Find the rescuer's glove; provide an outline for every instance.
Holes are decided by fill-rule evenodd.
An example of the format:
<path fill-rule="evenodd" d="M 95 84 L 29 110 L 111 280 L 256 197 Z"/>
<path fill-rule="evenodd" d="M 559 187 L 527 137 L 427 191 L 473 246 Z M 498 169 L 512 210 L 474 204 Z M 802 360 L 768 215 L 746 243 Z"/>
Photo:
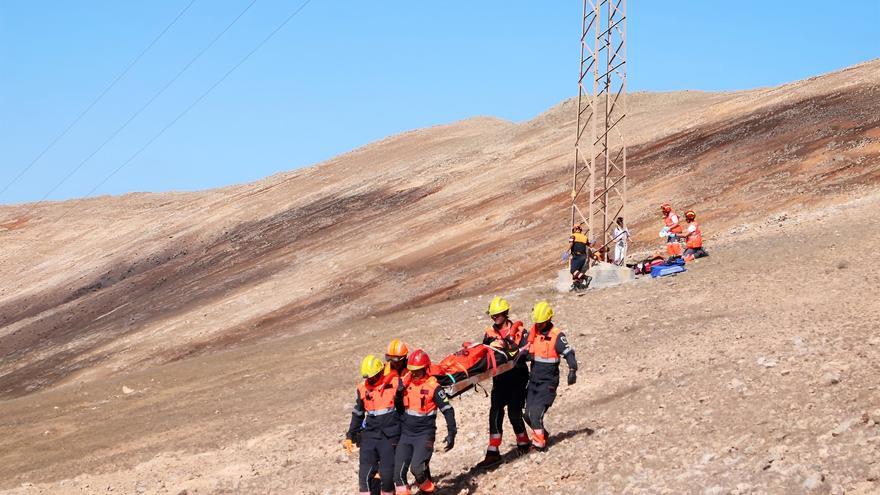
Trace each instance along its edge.
<path fill-rule="evenodd" d="M 445 446 L 444 452 L 447 452 L 451 450 L 454 446 L 456 433 L 454 432 L 450 432 L 446 437 L 444 440 Z"/>
<path fill-rule="evenodd" d="M 343 443 L 343 449 L 349 453 L 353 453 L 354 449 L 354 444 L 352 440 L 350 439 L 345 439 Z"/>
<path fill-rule="evenodd" d="M 567 385 L 572 385 L 576 383 L 577 379 L 576 370 L 569 370 L 567 381 Z"/>

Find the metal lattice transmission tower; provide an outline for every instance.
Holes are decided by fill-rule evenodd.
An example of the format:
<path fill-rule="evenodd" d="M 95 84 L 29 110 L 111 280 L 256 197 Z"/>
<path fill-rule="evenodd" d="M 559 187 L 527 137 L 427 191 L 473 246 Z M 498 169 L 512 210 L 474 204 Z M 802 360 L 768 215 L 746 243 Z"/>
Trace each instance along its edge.
<path fill-rule="evenodd" d="M 571 196 L 571 224 L 581 221 L 587 226 L 589 239 L 608 245 L 612 237 L 612 227 L 618 215 L 626 217 L 627 189 L 626 160 L 626 145 L 622 125 L 626 112 L 626 0 L 583 0 L 583 7 L 577 124 Z"/>

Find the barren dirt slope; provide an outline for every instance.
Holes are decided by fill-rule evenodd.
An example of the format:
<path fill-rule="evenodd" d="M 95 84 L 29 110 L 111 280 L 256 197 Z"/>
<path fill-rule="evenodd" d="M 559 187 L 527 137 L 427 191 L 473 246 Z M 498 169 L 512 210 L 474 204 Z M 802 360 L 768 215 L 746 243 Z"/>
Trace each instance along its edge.
<path fill-rule="evenodd" d="M 0 208 L 4 229 L 0 231 L 0 397 L 15 397 L 59 383 L 72 383 L 209 353 L 240 343 L 327 328 L 352 315 L 382 315 L 435 302 L 540 281 L 552 269 L 565 238 L 566 203 L 575 111 L 570 100 L 521 125 L 484 117 L 406 133 L 373 144 L 318 165 L 254 183 L 199 193 L 140 194 Z M 644 249 L 655 243 L 656 205 L 663 200 L 697 209 L 710 236 L 768 216 L 837 202 L 875 189 L 880 173 L 880 62 L 874 61 L 831 74 L 774 88 L 719 94 L 689 92 L 631 95 L 629 106 L 631 201 L 629 221 Z"/>
<path fill-rule="evenodd" d="M 681 277 L 574 296 L 554 294 L 550 288 L 565 237 L 575 108 L 570 100 L 521 125 L 485 117 L 404 133 L 311 167 L 250 184 L 196 193 L 139 194 L 0 208 L 0 487 L 28 493 L 181 492 L 347 493 L 353 488 L 354 460 L 339 453 L 360 358 L 398 335 L 439 355 L 481 332 L 487 299 L 496 292 L 512 293 L 520 318 L 538 297 L 551 297 L 580 352 L 583 381 L 561 394 L 548 423 L 558 440 L 551 452 L 518 461 L 489 474 L 470 471 L 484 448 L 486 400 L 474 394 L 457 402 L 463 432 L 455 456 L 438 455 L 435 465 L 447 492 L 503 493 L 523 483 L 535 493 L 703 492 L 801 493 L 807 484 L 826 491 L 869 493 L 878 490 L 878 305 L 876 301 L 880 162 L 880 60 L 776 88 L 719 94 L 688 92 L 631 95 L 629 106 L 630 223 L 644 252 L 657 248 L 657 205 L 663 201 L 698 210 L 712 255 Z M 540 467 L 548 476 L 521 476 Z M 610 305 L 623 295 L 624 308 Z"/>
<path fill-rule="evenodd" d="M 667 494 L 824 493 L 874 494 L 880 491 L 880 408 L 877 376 L 880 371 L 880 307 L 875 296 L 880 265 L 872 261 L 880 247 L 880 195 L 875 194 L 851 203 L 758 223 L 712 247 L 712 257 L 698 260 L 687 273 L 671 279 L 642 280 L 624 287 L 591 291 L 582 296 L 554 293 L 546 283 L 509 292 L 516 317 L 525 317 L 536 298 L 549 298 L 557 309 L 556 323 L 568 333 L 582 363 L 579 382 L 563 388 L 546 421 L 552 435 L 550 452 L 516 459 L 489 473 L 473 470 L 485 449 L 488 400 L 479 392 L 454 400 L 460 431 L 455 451 L 436 454 L 432 463 L 442 493 L 624 493 Z M 356 458 L 342 453 L 341 444 L 350 413 L 360 356 L 379 351 L 390 336 L 400 336 L 439 355 L 478 335 L 486 323 L 484 310 L 493 292 L 373 318 L 359 319 L 306 334 L 228 350 L 97 381 L 79 383 L 0 402 L 0 485 L 12 493 L 268 493 L 345 494 L 355 490 Z M 514 449 L 508 425 L 503 451 Z"/>

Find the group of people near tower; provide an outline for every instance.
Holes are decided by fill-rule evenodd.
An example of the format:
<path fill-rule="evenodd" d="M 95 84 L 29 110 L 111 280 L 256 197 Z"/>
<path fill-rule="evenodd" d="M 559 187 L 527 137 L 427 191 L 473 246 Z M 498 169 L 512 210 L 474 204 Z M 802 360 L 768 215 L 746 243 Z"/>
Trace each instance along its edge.
<path fill-rule="evenodd" d="M 563 261 L 568 259 L 572 282 L 571 290 L 576 291 L 588 288 L 590 280 L 587 272 L 592 262 L 605 261 L 621 266 L 625 264 L 631 233 L 624 223 L 623 217 L 618 217 L 613 225 L 612 237 L 608 244 L 614 244 L 613 256 L 611 256 L 607 245 L 600 245 L 599 241 L 590 242 L 582 223 L 575 224 L 572 228 L 567 251 L 563 253 Z M 664 223 L 660 235 L 666 239 L 666 255 L 671 258 L 683 258 L 686 263 L 708 255 L 703 247 L 701 229 L 696 220 L 695 210 L 688 210 L 685 214 L 686 226 L 682 226 L 679 218 L 669 203 L 665 203 L 661 205 Z"/>
<path fill-rule="evenodd" d="M 454 410 L 449 398 L 435 377 L 430 374 L 431 361 L 425 350 L 417 349 L 410 352 L 406 344 L 395 338 L 386 349 L 385 362 L 371 353 L 362 360 L 360 369 L 363 380 L 357 387 L 355 404 L 343 447 L 351 453 L 356 445 L 360 447 L 358 481 L 360 494 L 410 494 L 407 471 L 411 472 L 420 493 L 432 493 L 436 489 L 430 470 L 430 461 L 434 450 L 437 412 L 443 414 L 446 422 L 445 452 L 454 448 L 457 428 Z M 565 334 L 552 322 L 553 310 L 548 302 L 540 301 L 532 308 L 532 327 L 526 330 L 521 321 L 511 321 L 509 301 L 496 296 L 490 303 L 487 313 L 493 322 L 485 330 L 481 345 L 496 347 L 513 356 L 514 363 L 511 369 L 494 377 L 490 399 L 488 444 L 485 457 L 476 467 L 489 468 L 502 462 L 502 430 L 505 409 L 516 438 L 516 454 L 547 450 L 549 437 L 544 422 L 544 416 L 555 400 L 560 374 L 560 363 L 564 358 L 569 368 L 567 384 L 576 383 L 578 366 L 574 351 Z M 525 426 L 531 428 L 531 438 Z"/>
<path fill-rule="evenodd" d="M 685 213 L 686 229 L 681 225 L 679 218 L 669 203 L 663 203 L 660 208 L 664 218 L 664 227 L 660 234 L 666 237 L 667 245 L 667 254 L 671 257 L 683 257 L 685 261 L 691 261 L 708 255 L 703 248 L 702 239 L 702 232 L 696 220 L 696 214 L 693 210 L 689 210 Z M 682 252 L 682 241 L 686 248 Z"/>

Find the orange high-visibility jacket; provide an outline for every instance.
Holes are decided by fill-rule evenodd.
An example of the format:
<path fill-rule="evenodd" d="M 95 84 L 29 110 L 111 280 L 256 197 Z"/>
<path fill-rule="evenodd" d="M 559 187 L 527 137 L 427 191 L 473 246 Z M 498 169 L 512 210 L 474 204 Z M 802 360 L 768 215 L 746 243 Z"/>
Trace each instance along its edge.
<path fill-rule="evenodd" d="M 561 332 L 555 325 L 547 334 L 546 336 L 537 331 L 537 329 L 534 325 L 528 336 L 529 348 L 529 352 L 533 357 L 533 362 L 548 363 L 560 363 L 560 356 L 556 349 L 556 344 L 558 337 Z"/>
<path fill-rule="evenodd" d="M 400 386 L 400 381 L 396 376 L 384 378 L 374 385 L 371 385 L 365 380 L 358 385 L 358 393 L 364 405 L 364 408 L 367 414 L 373 416 L 392 412 L 394 409 L 394 400 Z"/>
<path fill-rule="evenodd" d="M 664 217 L 665 226 L 669 228 L 669 232 L 677 234 L 682 232 L 682 228 L 679 222 L 679 218 L 674 212 L 670 212 L 669 214 Z"/>
<path fill-rule="evenodd" d="M 500 331 L 496 330 L 493 325 L 488 326 L 485 331 L 485 336 L 484 341 L 487 339 L 495 339 L 509 343 L 514 347 L 519 346 L 523 336 L 523 325 L 521 321 L 512 322 L 508 320 L 508 324 L 501 328 Z"/>
<path fill-rule="evenodd" d="M 410 377 L 410 373 L 408 369 L 404 369 L 401 373 L 391 367 L 389 362 L 386 362 L 384 372 L 386 379 L 390 379 L 392 377 L 398 377 L 403 381 L 404 387 L 409 381 Z"/>
<path fill-rule="evenodd" d="M 411 380 L 406 387 L 403 399 L 404 407 L 409 415 L 422 416 L 435 415 L 438 407 L 434 400 L 436 389 L 440 386 L 435 377 L 431 376 L 426 379 L 418 383 Z"/>
<path fill-rule="evenodd" d="M 701 231 L 698 224 L 694 221 L 689 225 L 688 229 L 688 233 L 686 239 L 686 247 L 693 249 L 702 248 L 702 236 Z M 693 229 L 691 232 L 691 227 Z"/>

